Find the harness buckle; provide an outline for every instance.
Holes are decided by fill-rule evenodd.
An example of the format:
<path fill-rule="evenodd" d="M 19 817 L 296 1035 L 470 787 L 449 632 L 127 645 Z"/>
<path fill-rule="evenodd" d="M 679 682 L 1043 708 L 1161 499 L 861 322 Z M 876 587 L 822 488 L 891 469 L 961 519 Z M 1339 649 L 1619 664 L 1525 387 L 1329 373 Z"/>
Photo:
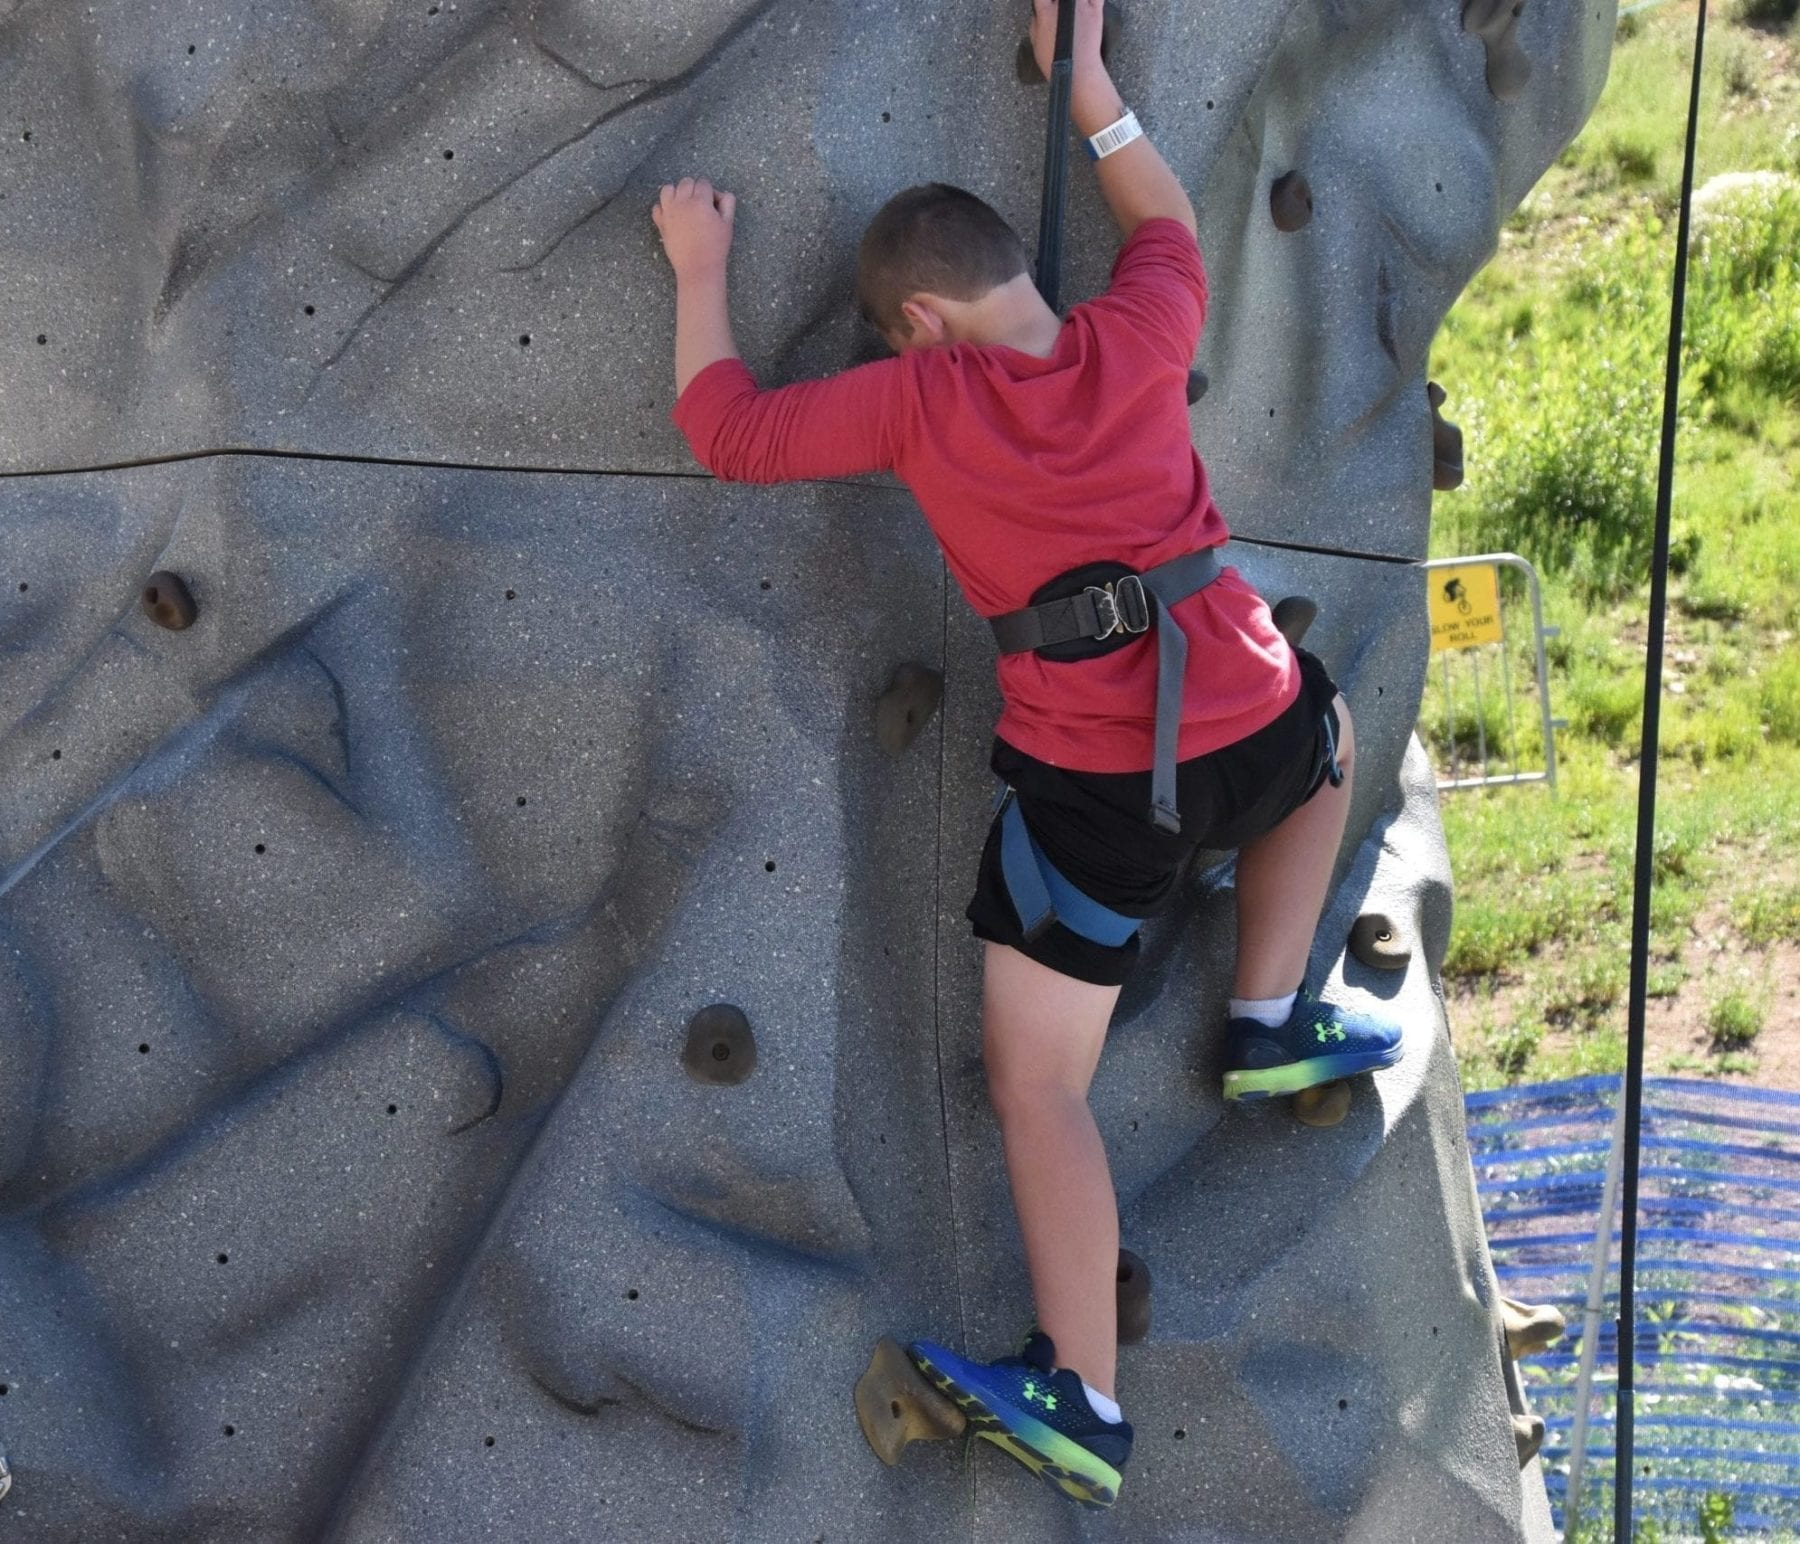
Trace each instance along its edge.
<path fill-rule="evenodd" d="M 1147 597 L 1140 576 L 1128 574 L 1103 586 L 1088 586 L 1085 593 L 1092 598 L 1100 630 L 1091 636 L 1099 642 L 1119 632 L 1135 635 L 1147 632 L 1151 620 Z"/>

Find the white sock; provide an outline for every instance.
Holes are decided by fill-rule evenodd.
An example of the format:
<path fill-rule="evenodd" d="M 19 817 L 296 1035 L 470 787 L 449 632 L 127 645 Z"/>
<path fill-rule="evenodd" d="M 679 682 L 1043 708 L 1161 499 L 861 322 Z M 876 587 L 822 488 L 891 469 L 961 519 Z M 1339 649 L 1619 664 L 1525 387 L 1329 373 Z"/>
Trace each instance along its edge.
<path fill-rule="evenodd" d="M 1121 1409 L 1117 1402 L 1088 1385 L 1083 1380 L 1082 1386 L 1094 1413 L 1102 1420 L 1111 1424 L 1117 1424 L 1122 1418 Z"/>
<path fill-rule="evenodd" d="M 1231 1019 L 1249 1018 L 1267 1027 L 1276 1028 L 1285 1023 L 1291 1012 L 1297 997 L 1297 991 L 1278 998 L 1254 1000 L 1232 998 L 1229 1003 L 1228 1014 Z"/>

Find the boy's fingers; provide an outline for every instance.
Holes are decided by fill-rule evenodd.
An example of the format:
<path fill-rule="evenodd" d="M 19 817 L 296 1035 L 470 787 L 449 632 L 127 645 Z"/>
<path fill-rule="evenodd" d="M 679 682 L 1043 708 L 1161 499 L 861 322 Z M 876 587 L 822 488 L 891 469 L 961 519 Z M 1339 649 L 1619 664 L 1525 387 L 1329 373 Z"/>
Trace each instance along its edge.
<path fill-rule="evenodd" d="M 735 217 L 736 199 L 735 195 L 728 192 L 722 192 L 717 195 L 717 207 L 724 220 L 728 225 L 733 223 Z"/>
<path fill-rule="evenodd" d="M 685 177 L 677 184 L 676 193 L 677 197 L 687 198 L 693 195 L 695 188 L 695 178 Z"/>

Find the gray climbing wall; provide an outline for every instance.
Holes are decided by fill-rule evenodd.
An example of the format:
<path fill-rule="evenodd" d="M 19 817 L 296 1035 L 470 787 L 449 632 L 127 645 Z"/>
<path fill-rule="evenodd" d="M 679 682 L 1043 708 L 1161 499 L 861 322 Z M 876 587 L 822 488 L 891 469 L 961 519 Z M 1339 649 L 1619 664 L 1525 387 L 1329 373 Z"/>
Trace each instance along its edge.
<path fill-rule="evenodd" d="M 1228 872 L 1203 871 L 1180 911 L 1152 929 L 1094 1091 L 1132 1245 L 1154 1272 L 1153 1331 L 1121 1364 L 1140 1447 L 1113 1514 L 1079 1514 L 1001 1458 L 930 1444 L 883 1469 L 852 1422 L 849 1390 L 878 1334 L 937 1335 L 992 1355 L 1015 1339 L 1029 1307 L 977 1054 L 977 957 L 960 916 L 986 809 L 991 658 L 903 491 L 884 483 L 736 490 L 698 476 L 668 422 L 671 286 L 644 211 L 659 180 L 703 170 L 742 195 L 734 286 L 741 347 L 768 380 L 838 368 L 858 352 L 847 287 L 860 223 L 894 187 L 933 176 L 970 185 L 1031 230 L 1044 96 L 1015 80 L 1016 0 L 951 0 L 932 9 L 830 0 L 211 0 L 0 0 L 0 1369 L 1 1539 L 450 1539 L 1548 1539 L 1542 1482 L 1514 1457 L 1496 1314 L 1434 970 L 1449 932 L 1449 880 L 1429 774 L 1410 738 L 1426 661 L 1422 582 L 1434 452 L 1424 353 L 1441 316 L 1598 94 L 1614 19 L 1611 1 L 1510 8 L 1456 0 L 1135 0 L 1114 68 L 1200 202 L 1214 295 L 1195 430 L 1254 581 L 1321 605 L 1310 637 L 1349 692 L 1361 744 L 1357 805 L 1315 965 L 1406 1015 L 1410 1054 L 1328 1131 L 1220 1102 L 1216 1036 L 1231 944 Z M 1067 294 L 1101 285 L 1114 240 L 1088 180 L 1077 175 Z M 902 663 L 943 672 L 943 704 L 902 747 L 876 702 Z M 1382 910 L 1413 953 L 1403 973 L 1340 957 L 1351 922 Z M 170 631 L 138 607 L 153 571 L 182 577 L 198 616 Z M 713 1036 L 715 1002 L 743 1010 L 755 1047 Z"/>

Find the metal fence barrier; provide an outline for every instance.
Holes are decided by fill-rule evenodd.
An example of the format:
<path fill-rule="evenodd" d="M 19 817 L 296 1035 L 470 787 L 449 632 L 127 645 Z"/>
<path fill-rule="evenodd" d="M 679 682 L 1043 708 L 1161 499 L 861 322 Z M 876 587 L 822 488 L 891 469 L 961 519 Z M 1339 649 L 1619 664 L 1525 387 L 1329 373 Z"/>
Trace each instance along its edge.
<path fill-rule="evenodd" d="M 1567 725 L 1552 715 L 1544 641 L 1559 630 L 1544 623 L 1539 579 L 1530 562 L 1513 553 L 1492 553 L 1474 556 L 1437 559 L 1426 563 L 1434 672 L 1440 680 L 1441 737 L 1427 736 L 1441 746 L 1448 767 L 1439 766 L 1439 791 L 1532 782 L 1556 783 L 1555 730 Z M 1517 714 L 1512 648 L 1521 631 L 1510 614 L 1502 572 L 1519 574 L 1530 604 L 1531 622 L 1528 636 L 1535 683 L 1542 766 L 1521 767 L 1521 729 Z M 1458 679 L 1466 678 L 1474 708 L 1470 726 L 1475 743 L 1465 776 L 1462 726 L 1458 716 Z M 1504 709 L 1499 746 L 1491 744 L 1488 725 L 1488 699 L 1497 696 Z M 1484 663 L 1489 677 L 1484 694 Z M 1509 770 L 1493 771 L 1496 762 Z"/>
<path fill-rule="evenodd" d="M 1800 1095 L 1707 1081 L 1651 1078 L 1644 1085 L 1635 1355 L 1638 1365 L 1634 1491 L 1661 1538 L 1792 1538 L 1800 1528 Z M 1620 1078 L 1605 1076 L 1471 1094 L 1465 1100 L 1470 1152 L 1497 1278 L 1507 1296 L 1561 1307 L 1570 1326 L 1562 1342 L 1520 1364 L 1529 1399 L 1547 1425 L 1541 1456 L 1552 1506 L 1566 1540 L 1610 1538 L 1618 1294 L 1617 1112 Z"/>

